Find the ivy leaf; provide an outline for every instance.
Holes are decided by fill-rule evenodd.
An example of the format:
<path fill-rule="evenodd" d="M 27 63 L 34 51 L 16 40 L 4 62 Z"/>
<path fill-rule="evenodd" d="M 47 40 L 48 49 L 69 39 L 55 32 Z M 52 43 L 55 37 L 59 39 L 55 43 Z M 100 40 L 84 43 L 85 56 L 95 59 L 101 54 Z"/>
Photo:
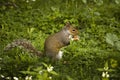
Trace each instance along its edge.
<path fill-rule="evenodd" d="M 114 43 L 119 40 L 117 36 L 115 34 L 107 33 L 106 37 L 106 41 L 107 43 L 112 45 L 112 46 L 116 45 Z"/>

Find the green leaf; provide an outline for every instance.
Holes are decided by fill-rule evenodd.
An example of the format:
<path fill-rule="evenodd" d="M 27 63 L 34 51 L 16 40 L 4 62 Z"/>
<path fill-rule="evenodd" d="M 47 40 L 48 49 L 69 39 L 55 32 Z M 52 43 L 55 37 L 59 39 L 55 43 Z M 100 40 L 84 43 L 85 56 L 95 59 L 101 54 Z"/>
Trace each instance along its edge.
<path fill-rule="evenodd" d="M 120 51 L 120 41 L 117 41 L 115 44 L 116 48 Z"/>
<path fill-rule="evenodd" d="M 104 71 L 104 69 L 102 68 L 97 68 L 98 71 Z"/>
<path fill-rule="evenodd" d="M 67 80 L 73 80 L 70 76 L 66 76 L 67 78 Z"/>
<path fill-rule="evenodd" d="M 48 65 L 44 63 L 41 63 L 46 67 L 48 67 Z"/>
<path fill-rule="evenodd" d="M 110 72 L 116 71 L 117 70 L 111 69 L 107 70 Z"/>
<path fill-rule="evenodd" d="M 27 71 L 19 71 L 24 74 L 35 75 L 36 73 L 37 72 Z"/>
<path fill-rule="evenodd" d="M 54 71 L 49 72 L 54 75 L 59 75 Z"/>
<path fill-rule="evenodd" d="M 94 2 L 98 5 L 102 5 L 103 4 L 103 0 L 94 0 Z"/>
<path fill-rule="evenodd" d="M 85 5 L 87 2 L 87 0 L 82 0 L 82 1 Z"/>
<path fill-rule="evenodd" d="M 118 4 L 120 3 L 120 0 L 115 0 L 115 3 Z"/>
<path fill-rule="evenodd" d="M 119 40 L 117 36 L 115 34 L 107 33 L 106 37 L 106 41 L 107 43 L 112 45 L 113 46 L 114 46 L 114 42 Z"/>

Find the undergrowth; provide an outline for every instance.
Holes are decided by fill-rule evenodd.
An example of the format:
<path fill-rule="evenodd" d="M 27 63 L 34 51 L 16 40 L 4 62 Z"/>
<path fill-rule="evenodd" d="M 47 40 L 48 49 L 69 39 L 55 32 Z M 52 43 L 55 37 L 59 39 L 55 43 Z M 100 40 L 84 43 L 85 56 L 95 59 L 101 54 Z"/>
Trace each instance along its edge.
<path fill-rule="evenodd" d="M 80 0 L 66 0 L 63 4 L 62 0 L 57 1 L 55 0 L 51 1 L 43 0 L 38 1 L 30 0 L 14 0 L 6 1 L 2 0 L 0 6 L 0 43 L 0 79 L 17 80 L 17 79 L 22 80 L 119 80 L 120 70 L 120 58 L 119 60 L 120 54 L 120 22 L 119 24 L 120 18 L 120 14 L 119 16 L 120 11 L 119 0 L 112 0 L 112 3 L 108 0 L 102 1 L 104 0 L 96 0 L 92 1 L 84 0 L 78 1 Z M 77 27 L 80 33 L 80 41 L 71 41 L 71 44 L 63 49 L 64 53 L 62 60 L 58 61 L 54 63 L 49 61 L 48 57 L 38 57 L 19 48 L 15 48 L 9 51 L 5 52 L 3 51 L 5 46 L 9 43 L 16 39 L 26 39 L 30 41 L 36 49 L 43 52 L 44 50 L 44 42 L 46 37 L 60 30 L 64 25 L 68 21 Z M 6 5 L 9 3 L 10 5 Z"/>

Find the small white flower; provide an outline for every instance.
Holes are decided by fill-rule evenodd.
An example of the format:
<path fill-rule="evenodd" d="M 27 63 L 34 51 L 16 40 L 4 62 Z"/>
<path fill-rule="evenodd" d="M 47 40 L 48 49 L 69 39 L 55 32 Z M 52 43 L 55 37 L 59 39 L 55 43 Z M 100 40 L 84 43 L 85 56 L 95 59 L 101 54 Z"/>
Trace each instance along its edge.
<path fill-rule="evenodd" d="M 37 0 L 33 0 L 31 1 L 35 1 Z"/>
<path fill-rule="evenodd" d="M 102 77 L 107 77 L 108 79 L 109 75 L 108 72 L 103 72 L 102 75 Z"/>
<path fill-rule="evenodd" d="M 16 77 L 13 77 L 14 80 L 20 80 Z"/>
<path fill-rule="evenodd" d="M 32 76 L 31 77 L 30 75 L 29 80 L 32 80 Z"/>
<path fill-rule="evenodd" d="M 52 79 L 51 75 L 49 78 L 50 79 Z"/>
<path fill-rule="evenodd" d="M 44 71 L 39 71 L 40 76 L 43 72 Z"/>
<path fill-rule="evenodd" d="M 28 80 L 28 76 L 27 77 L 26 75 L 25 80 Z"/>
<path fill-rule="evenodd" d="M 106 75 L 104 71 L 102 74 L 102 77 L 106 77 L 104 76 Z"/>
<path fill-rule="evenodd" d="M 1 78 L 4 78 L 6 76 L 2 75 L 1 74 Z"/>
<path fill-rule="evenodd" d="M 108 73 L 106 76 L 107 78 L 111 76 L 109 75 Z"/>
<path fill-rule="evenodd" d="M 6 77 L 6 79 L 10 79 L 10 77 Z"/>
<path fill-rule="evenodd" d="M 108 72 L 106 72 L 106 76 L 108 79 L 109 75 Z"/>
<path fill-rule="evenodd" d="M 26 75 L 25 80 L 32 80 L 32 76 L 27 76 Z"/>
<path fill-rule="evenodd" d="M 108 67 L 104 67 L 104 70 L 108 70 L 110 68 Z"/>
<path fill-rule="evenodd" d="M 50 72 L 52 71 L 54 67 L 52 65 L 51 67 L 47 67 L 47 71 Z"/>
<path fill-rule="evenodd" d="M 108 72 L 104 73 L 107 74 L 108 74 Z"/>

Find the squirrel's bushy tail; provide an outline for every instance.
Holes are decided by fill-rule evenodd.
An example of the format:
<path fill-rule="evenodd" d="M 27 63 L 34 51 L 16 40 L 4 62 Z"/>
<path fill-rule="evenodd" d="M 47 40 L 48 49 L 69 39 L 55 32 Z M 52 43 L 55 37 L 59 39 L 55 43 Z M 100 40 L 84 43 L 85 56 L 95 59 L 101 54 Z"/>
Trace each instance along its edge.
<path fill-rule="evenodd" d="M 31 53 L 35 54 L 35 55 L 39 56 L 43 55 L 41 54 L 43 53 L 35 49 L 31 43 L 32 42 L 27 41 L 29 40 L 23 39 L 18 39 L 16 40 L 15 40 L 7 45 L 4 49 L 4 51 L 10 50 L 11 49 L 15 47 L 19 47 L 24 49 Z"/>

